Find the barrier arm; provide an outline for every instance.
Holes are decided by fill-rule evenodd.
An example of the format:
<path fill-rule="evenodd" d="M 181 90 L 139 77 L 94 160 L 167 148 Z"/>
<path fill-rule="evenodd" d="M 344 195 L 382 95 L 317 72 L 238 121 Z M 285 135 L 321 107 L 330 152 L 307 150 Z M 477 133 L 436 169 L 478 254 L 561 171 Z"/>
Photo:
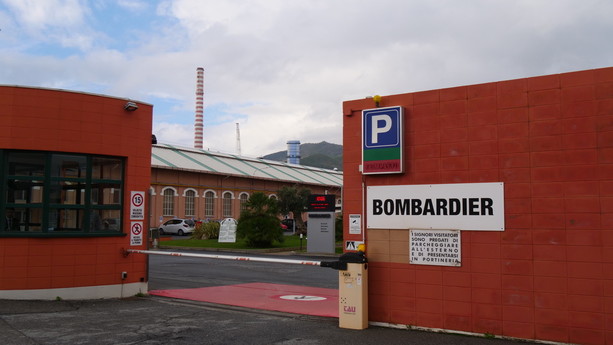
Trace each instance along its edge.
<path fill-rule="evenodd" d="M 227 260 L 242 261 L 264 262 L 273 263 L 295 264 L 328 267 L 332 267 L 326 265 L 326 261 L 322 266 L 322 261 L 297 260 L 262 257 L 250 257 L 244 256 L 224 255 L 193 253 L 171 252 L 150 250 L 122 249 L 123 256 L 127 256 L 132 253 L 138 254 L 159 255 L 189 257 L 206 258 Z"/>

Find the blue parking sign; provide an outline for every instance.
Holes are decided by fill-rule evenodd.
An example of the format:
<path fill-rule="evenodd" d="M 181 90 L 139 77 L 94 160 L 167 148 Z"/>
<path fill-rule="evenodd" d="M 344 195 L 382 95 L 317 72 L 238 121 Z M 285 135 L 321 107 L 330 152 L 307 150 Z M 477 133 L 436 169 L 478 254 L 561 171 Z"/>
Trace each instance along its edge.
<path fill-rule="evenodd" d="M 363 146 L 362 151 L 362 174 L 375 174 L 398 173 L 403 172 L 403 108 L 399 106 L 393 107 L 379 108 L 363 110 L 362 115 L 362 142 Z"/>

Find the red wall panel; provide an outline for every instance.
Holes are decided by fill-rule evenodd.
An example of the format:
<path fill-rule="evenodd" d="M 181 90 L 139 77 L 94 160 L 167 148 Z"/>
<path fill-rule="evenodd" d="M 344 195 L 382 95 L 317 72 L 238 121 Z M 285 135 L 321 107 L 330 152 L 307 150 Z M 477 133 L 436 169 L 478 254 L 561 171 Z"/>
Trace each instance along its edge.
<path fill-rule="evenodd" d="M 3 124 L 0 128 L 0 148 L 108 155 L 125 157 L 123 229 L 127 236 L 109 237 L 41 238 L 0 238 L 0 290 L 21 290 L 63 288 L 143 282 L 147 277 L 145 256 L 134 256 L 124 257 L 120 249 L 130 247 L 129 224 L 129 203 L 130 191 L 147 191 L 149 187 L 151 146 L 152 105 L 139 103 L 138 111 L 128 112 L 123 109 L 126 99 L 58 90 L 2 86 L 0 90 L 0 106 L 3 110 Z M 129 272 L 127 280 L 120 279 L 123 271 Z M 142 246 L 131 248 L 145 249 L 145 242 Z"/>
<path fill-rule="evenodd" d="M 366 229 L 370 292 L 370 320 L 375 321 L 551 341 L 604 344 L 613 342 L 609 319 L 613 319 L 613 230 L 613 68 L 600 69 L 381 97 L 381 107 L 402 105 L 405 109 L 405 174 L 361 176 L 358 166 L 361 162 L 361 110 L 376 107 L 370 98 L 343 103 L 344 125 L 344 199 L 353 201 L 344 205 L 344 213 L 362 213 L 362 180 L 368 186 L 389 185 L 494 182 L 505 182 L 505 232 L 480 232 L 462 231 L 462 267 L 427 267 L 409 264 L 406 252 L 409 241 L 397 241 L 404 230 Z M 362 235 L 350 235 L 346 227 L 345 239 L 360 240 Z"/>

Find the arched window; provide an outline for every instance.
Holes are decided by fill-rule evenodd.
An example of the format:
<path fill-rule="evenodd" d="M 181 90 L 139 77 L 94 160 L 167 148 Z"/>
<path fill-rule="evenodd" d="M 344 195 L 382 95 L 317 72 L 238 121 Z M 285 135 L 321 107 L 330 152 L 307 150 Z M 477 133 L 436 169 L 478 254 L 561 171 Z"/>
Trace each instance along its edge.
<path fill-rule="evenodd" d="M 206 191 L 204 197 L 205 195 L 205 216 L 208 217 L 213 217 L 214 215 L 215 194 L 213 191 Z"/>
<path fill-rule="evenodd" d="M 185 216 L 188 217 L 193 217 L 195 214 L 195 198 L 196 194 L 194 190 L 186 190 L 184 194 L 185 199 Z"/>
<path fill-rule="evenodd" d="M 240 210 L 242 213 L 245 209 L 246 211 L 246 204 L 249 198 L 249 197 L 248 193 L 241 193 L 239 198 L 240 202 Z"/>
<path fill-rule="evenodd" d="M 232 217 L 232 202 L 233 196 L 231 192 L 225 192 L 223 195 L 223 217 Z"/>
<path fill-rule="evenodd" d="M 174 199 L 176 192 L 175 188 L 169 187 L 168 187 L 163 189 L 163 215 L 166 216 L 170 216 L 174 215 Z"/>

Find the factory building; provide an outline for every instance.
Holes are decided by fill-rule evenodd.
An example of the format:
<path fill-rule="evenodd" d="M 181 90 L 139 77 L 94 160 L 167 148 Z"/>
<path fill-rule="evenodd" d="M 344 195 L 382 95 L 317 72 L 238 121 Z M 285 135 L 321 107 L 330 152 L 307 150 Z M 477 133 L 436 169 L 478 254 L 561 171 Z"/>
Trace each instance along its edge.
<path fill-rule="evenodd" d="M 166 220 L 174 218 L 184 218 L 202 220 L 218 220 L 230 217 L 238 219 L 249 196 L 255 192 L 261 192 L 272 198 L 277 198 L 276 194 L 281 188 L 297 186 L 307 188 L 314 194 L 335 194 L 340 206 L 342 183 L 342 172 L 256 158 L 251 158 L 199 149 L 187 148 L 163 144 L 153 145 L 151 159 L 152 175 L 150 192 L 151 204 L 150 226 L 154 228 Z"/>

